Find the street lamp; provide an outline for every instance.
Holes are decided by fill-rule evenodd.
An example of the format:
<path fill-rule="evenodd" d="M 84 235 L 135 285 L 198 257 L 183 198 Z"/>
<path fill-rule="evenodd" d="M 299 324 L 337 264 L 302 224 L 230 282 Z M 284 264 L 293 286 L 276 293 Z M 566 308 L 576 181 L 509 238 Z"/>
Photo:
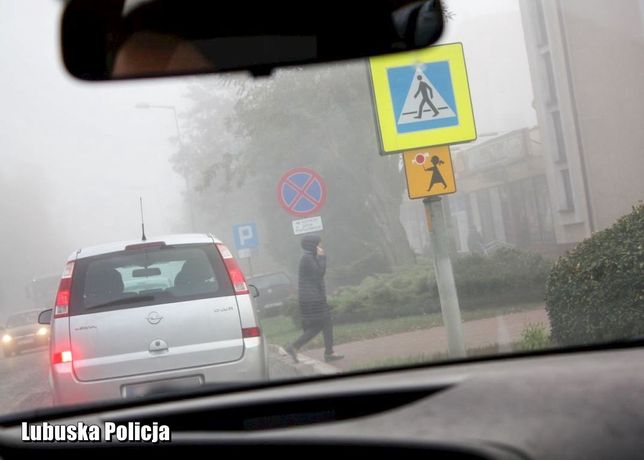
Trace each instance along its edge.
<path fill-rule="evenodd" d="M 140 109 L 162 109 L 171 110 L 173 113 L 177 134 L 180 150 L 183 151 L 184 147 L 182 139 L 181 132 L 178 120 L 177 112 L 175 106 L 169 105 L 153 105 L 145 102 L 141 102 L 136 104 L 135 108 Z M 187 171 L 184 176 L 186 184 L 188 204 L 190 216 L 191 228 L 194 233 L 195 230 L 195 224 L 194 217 L 193 206 L 190 195 L 190 186 L 189 179 Z"/>

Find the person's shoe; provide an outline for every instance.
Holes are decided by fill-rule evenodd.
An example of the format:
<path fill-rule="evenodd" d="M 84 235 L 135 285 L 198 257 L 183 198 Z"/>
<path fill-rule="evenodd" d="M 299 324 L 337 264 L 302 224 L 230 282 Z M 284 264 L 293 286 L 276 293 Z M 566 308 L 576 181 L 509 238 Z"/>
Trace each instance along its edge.
<path fill-rule="evenodd" d="M 336 353 L 331 353 L 333 354 L 326 354 L 325 353 L 324 358 L 326 362 L 336 361 L 344 358 L 344 355 L 340 355 Z"/>
<path fill-rule="evenodd" d="M 296 350 L 290 345 L 289 345 L 285 347 L 285 351 L 289 354 L 295 363 L 299 363 L 299 359 L 298 359 Z"/>

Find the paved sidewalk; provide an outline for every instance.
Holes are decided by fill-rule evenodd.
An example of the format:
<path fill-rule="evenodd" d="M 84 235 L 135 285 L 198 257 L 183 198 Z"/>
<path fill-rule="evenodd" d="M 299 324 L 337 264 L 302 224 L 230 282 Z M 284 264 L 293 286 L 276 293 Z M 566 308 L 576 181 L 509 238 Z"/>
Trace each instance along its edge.
<path fill-rule="evenodd" d="M 447 351 L 447 339 L 445 327 L 441 326 L 432 328 L 356 342 L 337 345 L 335 349 L 337 353 L 345 355 L 344 359 L 332 362 L 332 365 L 343 371 L 353 370 L 357 367 L 376 362 L 381 360 L 395 358 L 406 358 L 421 355 L 431 355 Z M 506 346 L 506 350 L 510 351 L 509 345 L 519 340 L 522 332 L 529 323 L 541 323 L 549 328 L 549 321 L 545 308 L 537 309 L 466 322 L 462 323 L 466 348 L 477 348 L 499 344 L 502 350 Z M 323 349 L 308 350 L 303 353 L 313 359 L 323 361 Z"/>

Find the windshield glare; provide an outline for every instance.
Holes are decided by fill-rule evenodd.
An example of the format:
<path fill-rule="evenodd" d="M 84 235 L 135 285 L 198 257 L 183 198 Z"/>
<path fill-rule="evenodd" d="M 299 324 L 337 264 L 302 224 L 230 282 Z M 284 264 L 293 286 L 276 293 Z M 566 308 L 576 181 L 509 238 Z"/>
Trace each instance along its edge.
<path fill-rule="evenodd" d="M 75 80 L 64 72 L 56 39 L 63 1 L 14 2 L 1 0 L 0 43 L 7 66 L 0 75 L 1 117 L 0 225 L 0 321 L 3 325 L 0 364 L 0 414 L 7 415 L 31 409 L 135 398 L 217 384 L 240 384 L 319 376 L 324 368 L 339 374 L 626 340 L 644 335 L 644 247 L 644 129 L 644 4 L 638 0 L 622 0 L 618 9 L 608 2 L 530 0 L 445 0 L 446 30 L 431 52 L 277 70 L 269 76 L 255 79 L 242 73 L 91 84 Z M 7 328 L 37 322 L 37 311 L 55 308 L 50 328 L 22 337 Z"/>

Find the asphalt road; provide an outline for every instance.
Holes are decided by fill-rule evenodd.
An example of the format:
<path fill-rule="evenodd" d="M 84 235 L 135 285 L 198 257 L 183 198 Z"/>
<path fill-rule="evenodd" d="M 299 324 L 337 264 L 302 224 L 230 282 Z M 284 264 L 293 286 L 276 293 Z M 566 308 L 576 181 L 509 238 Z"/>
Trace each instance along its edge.
<path fill-rule="evenodd" d="M 9 414 L 39 408 L 51 406 L 52 401 L 49 389 L 48 376 L 48 367 L 49 360 L 46 348 L 32 351 L 24 351 L 18 355 L 0 358 L 0 415 Z"/>
<path fill-rule="evenodd" d="M 32 351 L 25 351 L 19 355 L 11 357 L 0 357 L 0 416 L 52 406 L 52 398 L 49 390 L 48 373 L 49 358 L 46 348 Z M 271 379 L 275 380 L 295 377 L 299 375 L 295 368 L 276 355 L 271 353 L 269 358 L 270 374 Z"/>

